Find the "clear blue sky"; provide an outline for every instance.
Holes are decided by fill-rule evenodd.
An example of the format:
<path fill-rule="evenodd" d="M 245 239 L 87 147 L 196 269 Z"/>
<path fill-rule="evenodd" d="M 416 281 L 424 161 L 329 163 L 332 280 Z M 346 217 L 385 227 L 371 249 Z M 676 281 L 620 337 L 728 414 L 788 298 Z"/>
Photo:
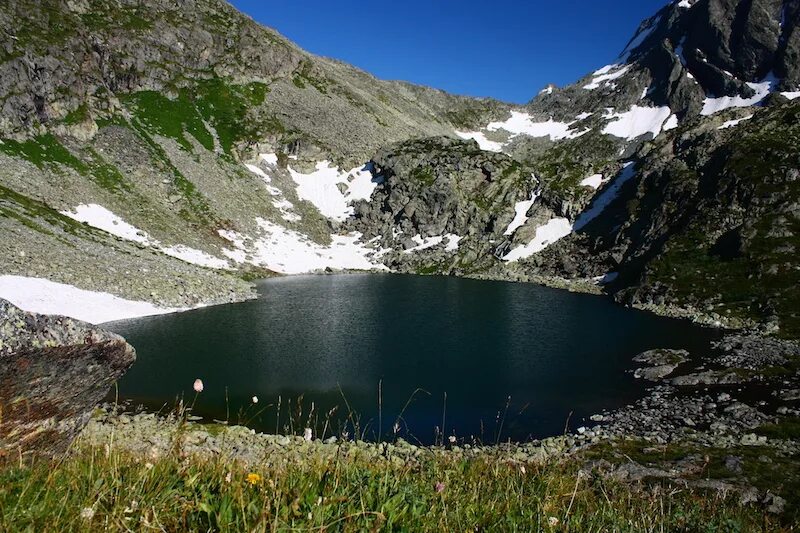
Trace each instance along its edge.
<path fill-rule="evenodd" d="M 548 83 L 565 85 L 615 59 L 643 19 L 655 13 L 668 0 L 495 0 L 490 2 L 471 0 L 282 0 L 231 0 L 234 5 L 258 21 L 275 29 L 310 52 L 346 61 L 384 79 L 399 79 L 431 86 L 459 94 L 493 97 L 512 102 L 526 102 Z"/>

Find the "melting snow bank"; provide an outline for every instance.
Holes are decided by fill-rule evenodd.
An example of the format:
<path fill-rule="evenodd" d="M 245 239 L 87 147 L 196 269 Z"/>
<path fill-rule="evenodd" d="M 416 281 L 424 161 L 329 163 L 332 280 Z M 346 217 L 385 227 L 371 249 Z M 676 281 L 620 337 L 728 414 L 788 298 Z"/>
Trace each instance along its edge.
<path fill-rule="evenodd" d="M 340 171 L 338 167 L 333 167 L 329 161 L 317 162 L 315 171 L 310 174 L 303 174 L 288 167 L 291 176 L 297 185 L 297 193 L 299 198 L 309 201 L 325 216 L 337 221 L 343 221 L 354 213 L 352 202 L 360 200 L 369 200 L 377 184 L 373 179 L 369 165 L 346 172 Z"/>
<path fill-rule="evenodd" d="M 589 129 L 578 131 L 570 129 L 575 123 L 586 118 L 592 114 L 580 114 L 575 121 L 567 123 L 554 121 L 552 118 L 546 121 L 535 121 L 528 113 L 517 111 L 511 111 L 511 116 L 507 120 L 489 123 L 484 130 L 491 132 L 505 131 L 510 135 L 510 140 L 520 135 L 526 135 L 536 138 L 548 137 L 553 141 L 577 138 L 587 133 Z M 475 140 L 483 151 L 502 152 L 507 143 L 498 142 L 489 140 L 484 132 L 480 131 L 467 132 L 455 131 L 460 138 Z"/>
<path fill-rule="evenodd" d="M 491 141 L 487 139 L 484 133 L 480 132 L 468 132 L 454 131 L 458 136 L 464 139 L 470 140 L 475 140 L 478 144 L 481 150 L 495 152 L 501 152 L 503 148 L 503 144 L 499 142 Z"/>
<path fill-rule="evenodd" d="M 158 307 L 148 302 L 127 300 L 108 293 L 84 290 L 71 285 L 53 282 L 46 279 L 4 275 L 0 279 L 0 297 L 9 301 L 21 309 L 30 312 L 65 316 L 95 324 L 112 321 L 177 312 L 185 310 L 180 308 L 166 308 Z"/>
<path fill-rule="evenodd" d="M 515 217 L 504 232 L 504 235 L 509 236 L 513 234 L 516 230 L 527 222 L 528 218 L 527 213 L 530 209 L 538 196 L 536 191 L 532 193 L 530 200 L 519 202 L 515 204 Z"/>
<path fill-rule="evenodd" d="M 539 252 L 551 244 L 572 233 L 572 225 L 568 219 L 564 218 L 554 218 L 543 225 L 538 227 L 534 238 L 530 243 L 516 248 L 503 257 L 503 260 L 510 262 L 529 257 L 534 254 Z"/>
<path fill-rule="evenodd" d="M 707 116 L 732 107 L 748 107 L 758 105 L 770 94 L 775 91 L 780 80 L 776 78 L 774 74 L 770 73 L 760 83 L 752 83 L 748 82 L 747 85 L 755 92 L 754 96 L 747 98 L 739 96 L 707 97 L 704 101 L 703 109 L 701 115 Z M 780 94 L 791 100 L 800 97 L 800 91 L 795 92 L 781 92 Z"/>
<path fill-rule="evenodd" d="M 227 257 L 238 263 L 247 263 L 263 267 L 284 274 L 299 274 L 315 272 L 328 268 L 340 270 L 389 270 L 377 261 L 387 250 L 377 250 L 370 248 L 360 241 L 362 236 L 359 232 L 346 235 L 333 235 L 331 244 L 326 246 L 313 242 L 305 235 L 283 227 L 258 217 L 256 221 L 263 234 L 255 238 L 243 235 L 233 231 L 220 230 L 219 234 L 233 244 L 234 250 L 223 250 Z"/>
<path fill-rule="evenodd" d="M 610 186 L 605 189 L 595 199 L 589 208 L 585 211 L 572 223 L 566 218 L 560 217 L 551 219 L 545 224 L 538 227 L 533 240 L 527 244 L 516 247 L 503 257 L 504 261 L 513 262 L 526 258 L 545 249 L 550 245 L 567 236 L 573 232 L 581 229 L 600 214 L 618 195 L 621 187 L 635 175 L 634 165 L 629 161 L 624 166 L 622 171 Z"/>
<path fill-rule="evenodd" d="M 656 107 L 642 107 L 634 105 L 628 112 L 616 113 L 610 110 L 604 118 L 613 120 L 604 127 L 603 133 L 631 140 L 650 132 L 655 138 L 661 132 L 667 122 L 671 126 L 674 126 L 669 120 L 672 112 L 668 106 Z"/>
<path fill-rule="evenodd" d="M 720 130 L 725 129 L 737 126 L 739 124 L 744 121 L 751 119 L 754 115 L 753 114 L 737 119 L 730 120 L 725 122 L 716 129 Z"/>
<path fill-rule="evenodd" d="M 228 262 L 202 251 L 182 245 L 163 247 L 160 242 L 152 238 L 145 232 L 129 224 L 109 210 L 97 204 L 83 204 L 76 206 L 72 211 L 61 211 L 62 214 L 77 221 L 107 232 L 122 239 L 152 247 L 169 256 L 174 257 L 188 263 L 214 269 L 230 269 Z"/>
<path fill-rule="evenodd" d="M 453 234 L 448 234 L 423 238 L 419 233 L 411 239 L 419 245 L 408 249 L 402 253 L 409 254 L 431 248 L 440 245 L 447 238 L 447 243 L 445 246 L 445 251 L 453 252 L 458 250 L 459 244 L 463 237 Z"/>
<path fill-rule="evenodd" d="M 604 85 L 623 76 L 630 68 L 630 66 L 624 66 L 616 64 L 618 65 L 609 65 L 598 70 L 593 73 L 593 77 L 589 83 L 582 88 L 585 90 L 594 90 Z"/>

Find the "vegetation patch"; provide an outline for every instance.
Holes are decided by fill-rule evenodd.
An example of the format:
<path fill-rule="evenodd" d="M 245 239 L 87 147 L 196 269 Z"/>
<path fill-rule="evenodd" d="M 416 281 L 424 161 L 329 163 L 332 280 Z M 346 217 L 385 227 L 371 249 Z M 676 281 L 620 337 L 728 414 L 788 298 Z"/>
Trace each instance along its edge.
<path fill-rule="evenodd" d="M 170 531 L 340 530 L 345 531 L 642 531 L 651 529 L 693 531 L 761 531 L 779 527 L 779 522 L 752 506 L 740 506 L 735 495 L 710 498 L 701 491 L 640 488 L 633 494 L 630 486 L 597 477 L 580 476 L 578 462 L 554 460 L 544 465 L 506 462 L 491 458 L 461 458 L 456 455 L 425 454 L 413 462 L 372 459 L 347 452 L 347 447 L 332 461 L 316 459 L 311 445 L 305 460 L 275 467 L 264 465 L 249 467 L 229 458 L 182 458 L 179 452 L 156 458 L 137 457 L 115 450 L 78 445 L 64 461 L 24 463 L 12 460 L 0 470 L 0 528 L 7 530 L 57 531 L 137 531 L 151 528 Z"/>

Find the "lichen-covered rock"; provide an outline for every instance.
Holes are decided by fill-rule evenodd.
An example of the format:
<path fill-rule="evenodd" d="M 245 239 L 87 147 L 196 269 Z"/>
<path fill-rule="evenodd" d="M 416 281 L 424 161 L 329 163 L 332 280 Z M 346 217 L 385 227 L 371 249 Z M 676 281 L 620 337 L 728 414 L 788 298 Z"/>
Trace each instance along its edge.
<path fill-rule="evenodd" d="M 4 300 L 0 300 L 0 457 L 32 453 L 51 455 L 63 452 L 89 420 L 93 410 L 112 385 L 135 362 L 135 350 L 120 336 L 95 328 L 88 324 L 63 317 L 37 315 L 24 312 Z"/>
<path fill-rule="evenodd" d="M 538 183 L 529 168 L 504 154 L 481 151 L 476 142 L 440 137 L 432 137 L 393 144 L 379 151 L 372 159 L 375 177 L 379 184 L 369 201 L 357 204 L 352 227 L 364 234 L 366 239 L 379 238 L 381 246 L 396 250 L 383 256 L 382 261 L 393 269 L 424 273 L 465 274 L 496 264 L 495 252 L 508 239 L 507 229 L 517 215 L 515 205 L 530 198 Z M 530 212 L 530 227 L 536 219 L 536 213 Z"/>

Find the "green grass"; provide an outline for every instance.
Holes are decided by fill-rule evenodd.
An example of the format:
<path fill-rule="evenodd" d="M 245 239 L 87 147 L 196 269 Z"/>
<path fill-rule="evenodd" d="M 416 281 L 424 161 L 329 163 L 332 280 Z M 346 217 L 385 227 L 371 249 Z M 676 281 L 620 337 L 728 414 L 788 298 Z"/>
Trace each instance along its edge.
<path fill-rule="evenodd" d="M 776 528 L 778 523 L 755 507 L 740 506 L 733 495 L 726 497 L 687 490 L 669 491 L 632 487 L 593 476 L 579 476 L 577 463 L 562 460 L 541 466 L 512 464 L 487 458 L 464 459 L 453 456 L 425 455 L 416 462 L 365 459 L 343 453 L 329 461 L 310 455 L 306 460 L 270 467 L 268 456 L 263 464 L 251 468 L 221 456 L 214 459 L 184 458 L 178 453 L 156 459 L 129 455 L 114 448 L 78 446 L 65 460 L 18 464 L 14 459 L 0 470 L 0 528 L 4 531 L 268 531 L 599 531 L 758 531 Z"/>
<path fill-rule="evenodd" d="M 767 424 L 758 428 L 757 433 L 772 439 L 800 439 L 800 418 L 796 417 L 789 417 L 780 420 L 777 424 Z"/>
<path fill-rule="evenodd" d="M 78 157 L 71 152 L 52 134 L 45 134 L 23 142 L 5 139 L 0 144 L 0 151 L 14 157 L 25 159 L 43 170 L 58 172 L 61 167 L 69 167 L 82 176 L 88 177 L 100 186 L 113 192 L 128 192 L 132 189 L 123 176 L 115 166 L 105 161 L 102 156 L 92 149 L 87 150 L 88 159 L 83 159 Z"/>
<path fill-rule="evenodd" d="M 208 127 L 212 127 L 224 153 L 230 155 L 236 143 L 242 140 L 259 138 L 271 132 L 284 132 L 282 124 L 273 116 L 251 116 L 251 110 L 263 104 L 269 89 L 265 84 L 255 82 L 244 85 L 230 84 L 217 77 L 206 80 L 193 81 L 190 87 L 176 89 L 178 97 L 170 98 L 153 91 L 142 91 L 127 96 L 122 99 L 134 113 L 135 120 L 143 125 L 146 130 L 175 140 L 185 150 L 192 151 L 192 144 L 188 136 L 194 137 L 206 150 L 214 150 L 214 137 Z"/>
<path fill-rule="evenodd" d="M 434 184 L 436 180 L 436 177 L 433 172 L 433 169 L 429 167 L 417 167 L 412 170 L 410 174 L 411 179 L 427 187 L 428 187 Z"/>
<path fill-rule="evenodd" d="M 612 442 L 607 442 L 594 446 L 582 453 L 583 458 L 591 460 L 605 460 L 617 465 L 633 461 L 644 466 L 670 471 L 675 463 L 692 456 L 700 467 L 697 472 L 682 477 L 688 480 L 717 480 L 753 486 L 763 492 L 770 491 L 783 497 L 787 502 L 786 510 L 781 518 L 784 523 L 800 523 L 800 456 L 782 453 L 773 448 L 761 446 L 734 446 L 726 448 L 707 447 L 683 443 L 674 443 L 660 446 L 640 440 L 624 440 Z M 768 424 L 755 431 L 772 439 L 795 439 L 800 437 L 800 424 L 796 418 L 788 418 L 777 424 Z M 728 457 L 737 457 L 741 464 L 741 473 L 732 472 L 725 464 Z"/>

